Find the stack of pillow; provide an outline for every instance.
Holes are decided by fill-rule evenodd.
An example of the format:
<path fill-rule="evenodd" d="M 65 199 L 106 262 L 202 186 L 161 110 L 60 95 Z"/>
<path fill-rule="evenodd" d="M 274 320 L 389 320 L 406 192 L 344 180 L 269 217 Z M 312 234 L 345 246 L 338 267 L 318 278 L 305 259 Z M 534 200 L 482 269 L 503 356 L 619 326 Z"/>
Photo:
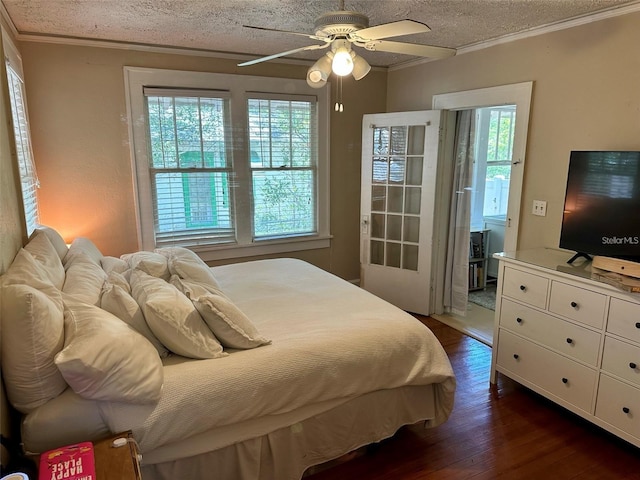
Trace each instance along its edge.
<path fill-rule="evenodd" d="M 161 396 L 163 380 L 162 358 L 172 353 L 195 359 L 211 359 L 225 357 L 228 349 L 249 349 L 270 343 L 222 291 L 209 267 L 192 251 L 181 247 L 160 248 L 153 252 L 138 252 L 124 255 L 120 258 L 104 256 L 89 239 L 77 238 L 69 247 L 54 229 L 43 227 L 36 231 L 0 280 L 2 295 L 0 308 L 3 376 L 10 402 L 22 413 L 31 412 L 69 388 L 85 399 L 137 403 L 156 403 Z"/>

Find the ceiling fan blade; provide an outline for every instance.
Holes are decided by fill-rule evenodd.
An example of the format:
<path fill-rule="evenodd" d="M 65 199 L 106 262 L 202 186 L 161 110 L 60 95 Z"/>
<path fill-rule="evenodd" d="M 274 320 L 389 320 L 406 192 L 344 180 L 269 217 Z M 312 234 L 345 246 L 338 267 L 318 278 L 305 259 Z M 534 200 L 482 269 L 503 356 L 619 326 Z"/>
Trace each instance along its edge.
<path fill-rule="evenodd" d="M 363 41 L 374 40 L 412 34 L 429 32 L 431 30 L 426 24 L 413 20 L 408 19 L 399 21 L 387 23 L 359 30 L 349 35 L 351 39 L 357 37 L 357 40 Z"/>
<path fill-rule="evenodd" d="M 456 54 L 456 50 L 452 48 L 441 47 L 426 45 L 387 41 L 379 40 L 368 42 L 361 46 L 370 51 L 378 51 L 425 57 L 434 58 L 438 59 L 453 56 Z"/>
<path fill-rule="evenodd" d="M 238 66 L 247 66 L 267 61 L 302 51 L 309 50 L 314 50 L 319 49 L 326 48 L 331 44 L 328 42 L 324 44 L 319 44 L 302 47 L 287 51 L 259 58 L 238 64 Z"/>
<path fill-rule="evenodd" d="M 327 40 L 327 38 L 309 34 L 297 32 L 282 30 L 264 27 L 255 26 L 247 25 L 243 25 L 244 28 L 249 28 L 259 30 L 275 32 L 279 33 L 283 33 L 292 35 L 303 36 L 311 39 L 325 41 Z"/>

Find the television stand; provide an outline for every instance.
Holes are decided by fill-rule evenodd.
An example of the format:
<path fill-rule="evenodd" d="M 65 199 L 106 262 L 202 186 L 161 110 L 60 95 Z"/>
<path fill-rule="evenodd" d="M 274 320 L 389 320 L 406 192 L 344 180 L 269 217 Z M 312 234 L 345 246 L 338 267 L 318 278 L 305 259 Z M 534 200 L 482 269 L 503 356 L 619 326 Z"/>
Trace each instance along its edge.
<path fill-rule="evenodd" d="M 575 260 L 581 257 L 584 257 L 587 261 L 591 261 L 593 259 L 592 258 L 589 254 L 582 252 L 577 252 L 575 255 L 570 258 L 567 262 L 568 264 L 572 264 Z"/>

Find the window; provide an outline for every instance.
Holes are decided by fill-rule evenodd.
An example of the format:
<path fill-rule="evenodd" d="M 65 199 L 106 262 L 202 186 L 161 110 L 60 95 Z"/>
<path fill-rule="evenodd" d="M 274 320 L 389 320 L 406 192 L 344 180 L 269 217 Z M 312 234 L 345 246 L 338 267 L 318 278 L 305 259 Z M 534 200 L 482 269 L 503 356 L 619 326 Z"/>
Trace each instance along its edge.
<path fill-rule="evenodd" d="M 264 98 L 249 98 L 248 103 L 249 131 L 249 141 L 253 196 L 253 214 L 254 234 L 256 238 L 280 237 L 291 235 L 302 235 L 316 232 L 315 189 L 316 182 L 315 113 L 315 100 L 279 100 Z"/>
<path fill-rule="evenodd" d="M 141 239 L 141 248 L 150 249 L 165 245 L 182 245 L 191 247 L 207 259 L 226 258 L 328 246 L 328 160 L 327 155 L 328 95 L 309 88 L 304 81 L 190 72 L 177 72 L 125 67 L 130 118 L 143 120 L 131 122 L 132 152 L 135 165 Z"/>
<path fill-rule="evenodd" d="M 506 217 L 511 173 L 516 110 L 515 105 L 505 105 L 505 106 L 481 108 L 477 110 L 477 142 L 476 147 L 477 157 L 474 174 L 476 176 L 474 184 L 478 186 L 478 190 L 484 192 L 482 206 L 482 217 Z"/>
<path fill-rule="evenodd" d="M 149 173 L 154 194 L 154 220 L 156 245 L 186 242 L 194 244 L 201 242 L 221 243 L 235 241 L 230 196 L 231 161 L 227 153 L 225 133 L 227 129 L 228 99 L 218 93 L 203 91 L 186 93 L 151 88 L 145 90 L 150 158 Z"/>
<path fill-rule="evenodd" d="M 3 31 L 3 44 L 5 52 L 5 61 L 13 125 L 24 210 L 27 233 L 29 236 L 39 224 L 39 215 L 37 199 L 37 190 L 39 186 L 31 144 L 25 92 L 21 61 L 17 49 Z"/>

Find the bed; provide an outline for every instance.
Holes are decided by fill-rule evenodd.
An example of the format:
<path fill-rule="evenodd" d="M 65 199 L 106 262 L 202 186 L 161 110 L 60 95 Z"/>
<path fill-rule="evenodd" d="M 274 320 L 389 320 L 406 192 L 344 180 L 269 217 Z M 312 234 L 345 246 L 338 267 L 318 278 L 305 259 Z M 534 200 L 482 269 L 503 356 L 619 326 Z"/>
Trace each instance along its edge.
<path fill-rule="evenodd" d="M 22 438 L 26 453 L 37 453 L 60 445 L 86 440 L 96 440 L 113 433 L 131 430 L 142 453 L 142 471 L 145 479 L 208 478 L 215 471 L 217 478 L 250 479 L 300 479 L 308 468 L 393 435 L 401 426 L 423 421 L 431 428 L 447 420 L 453 406 L 456 380 L 444 350 L 430 330 L 413 317 L 352 284 L 303 261 L 292 259 L 260 260 L 210 268 L 182 248 L 170 250 L 183 260 L 189 258 L 187 268 L 165 252 L 139 252 L 117 259 L 103 256 L 87 239 L 78 239 L 66 252 L 53 230 L 42 231 L 30 254 L 39 266 L 60 271 L 51 252 L 56 251 L 65 276 L 60 287 L 18 275 L 12 265 L 3 277 L 2 344 L 3 375 L 9 399 L 22 413 Z M 17 347 L 8 345 L 17 333 L 15 301 L 3 302 L 25 281 L 63 303 L 64 340 L 49 341 L 49 358 L 41 359 L 52 377 L 62 372 L 64 381 L 35 402 L 16 401 L 15 378 L 34 368 L 12 358 Z M 141 294 L 136 282 L 148 276 L 149 283 L 171 285 L 194 304 L 203 324 L 215 333 L 221 345 L 209 358 L 199 353 L 205 344 L 199 338 L 195 356 L 176 339 L 177 333 L 158 330 L 150 308 L 154 299 Z M 101 298 L 115 277 L 114 269 L 128 273 L 130 291 L 159 345 L 112 311 Z M 217 324 L 209 324 L 195 288 L 185 290 L 182 284 L 192 281 L 224 299 L 224 311 L 240 315 L 241 321 L 224 324 L 244 329 L 238 341 L 227 340 L 238 331 L 220 331 Z M 95 363 L 104 361 L 96 352 L 113 357 L 116 343 L 126 352 L 110 364 L 107 372 L 91 373 Z M 126 332 L 113 322 L 113 332 L 102 333 L 94 323 L 85 328 L 84 318 L 100 317 L 100 328 L 116 319 L 126 326 Z M 74 251 L 84 267 L 80 280 L 69 278 L 77 272 L 68 260 Z M 14 263 L 24 262 L 32 240 L 19 253 Z M 168 273 L 153 262 L 165 256 Z M 80 344 L 92 344 L 91 352 L 77 353 Z M 161 315 L 174 308 L 163 304 Z"/>

